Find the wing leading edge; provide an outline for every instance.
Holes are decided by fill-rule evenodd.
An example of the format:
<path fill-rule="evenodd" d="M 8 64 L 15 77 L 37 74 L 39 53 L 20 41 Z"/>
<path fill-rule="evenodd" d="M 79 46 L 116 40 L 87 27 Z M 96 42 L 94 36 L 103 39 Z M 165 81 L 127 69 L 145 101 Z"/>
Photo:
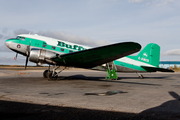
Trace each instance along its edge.
<path fill-rule="evenodd" d="M 70 66 L 85 68 L 90 68 L 110 62 L 119 58 L 121 58 L 128 55 L 132 54 L 139 51 L 141 49 L 141 45 L 137 43 L 133 42 L 124 42 L 122 43 L 112 44 L 110 45 L 99 47 L 94 48 L 85 50 L 72 53 L 65 54 L 61 55 L 57 54 L 55 57 L 51 58 L 54 61 L 59 65 Z"/>

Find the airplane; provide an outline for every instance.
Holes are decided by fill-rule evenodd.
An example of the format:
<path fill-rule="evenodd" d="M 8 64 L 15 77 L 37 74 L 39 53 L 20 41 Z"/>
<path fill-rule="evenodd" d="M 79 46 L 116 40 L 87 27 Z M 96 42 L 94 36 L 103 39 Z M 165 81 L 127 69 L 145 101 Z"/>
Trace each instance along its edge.
<path fill-rule="evenodd" d="M 67 67 L 75 67 L 88 69 L 99 70 L 107 71 L 108 75 L 105 79 L 109 79 L 113 80 L 118 78 L 116 72 L 136 72 L 141 79 L 144 76 L 138 73 L 143 72 L 154 72 L 158 71 L 167 72 L 173 72 L 172 70 L 161 68 L 159 68 L 160 50 L 160 46 L 154 43 L 149 44 L 140 52 L 141 46 L 139 43 L 133 42 L 124 42 L 107 45 L 93 48 L 86 46 L 70 42 L 52 38 L 38 35 L 36 34 L 20 34 L 15 38 L 7 39 L 4 44 L 10 49 L 16 53 L 15 60 L 17 57 L 18 53 L 26 56 L 25 70 L 29 61 L 36 63 L 38 65 L 48 64 L 49 68 L 43 72 L 43 77 L 49 80 L 55 80 L 58 78 L 58 74 L 62 72 Z M 138 55 L 134 56 L 128 56 L 137 52 L 140 51 Z M 55 71 L 61 67 L 59 66 L 63 66 L 65 67 L 58 72 Z M 51 71 L 50 65 L 55 66 Z"/>

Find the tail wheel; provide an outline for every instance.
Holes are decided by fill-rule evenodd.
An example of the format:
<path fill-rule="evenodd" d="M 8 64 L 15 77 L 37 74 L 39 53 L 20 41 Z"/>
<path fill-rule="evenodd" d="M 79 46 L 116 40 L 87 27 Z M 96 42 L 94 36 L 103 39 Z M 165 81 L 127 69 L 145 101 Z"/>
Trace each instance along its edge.
<path fill-rule="evenodd" d="M 58 78 L 57 71 L 56 73 L 55 71 L 53 76 L 53 71 L 49 71 L 47 75 L 47 77 L 49 81 L 53 81 L 57 79 Z"/>
<path fill-rule="evenodd" d="M 144 79 L 144 76 L 142 75 L 140 75 L 139 78 Z"/>
<path fill-rule="evenodd" d="M 45 70 L 43 73 L 43 77 L 46 78 L 47 78 L 47 77 L 49 70 Z"/>

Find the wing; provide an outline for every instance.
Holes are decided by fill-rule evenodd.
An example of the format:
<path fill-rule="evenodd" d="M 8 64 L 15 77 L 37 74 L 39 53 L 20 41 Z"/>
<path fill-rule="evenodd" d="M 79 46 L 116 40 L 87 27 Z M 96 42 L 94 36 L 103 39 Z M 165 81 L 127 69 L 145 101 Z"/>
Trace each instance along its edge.
<path fill-rule="evenodd" d="M 158 71 L 163 72 L 175 72 L 173 70 L 162 68 L 150 67 L 144 66 L 140 66 L 145 69 L 146 69 L 146 71 L 150 72 L 154 72 Z"/>
<path fill-rule="evenodd" d="M 51 58 L 54 61 L 59 65 L 70 66 L 85 68 L 90 68 L 107 63 L 122 57 L 129 55 L 138 51 L 141 49 L 141 45 L 137 43 L 133 42 L 125 42 L 123 43 L 119 43 L 105 46 L 99 47 L 94 48 L 85 50 L 72 53 L 71 53 L 60 55 L 57 54 L 55 57 Z"/>

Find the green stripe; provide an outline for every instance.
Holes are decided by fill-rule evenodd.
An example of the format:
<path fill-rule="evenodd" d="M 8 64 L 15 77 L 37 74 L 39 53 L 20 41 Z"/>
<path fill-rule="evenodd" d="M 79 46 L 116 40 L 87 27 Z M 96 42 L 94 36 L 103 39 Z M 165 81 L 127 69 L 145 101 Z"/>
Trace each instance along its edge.
<path fill-rule="evenodd" d="M 120 61 L 116 61 L 115 59 L 114 64 L 116 65 L 124 67 L 129 68 L 136 70 L 142 71 L 146 71 L 146 70 L 139 66 L 138 66 L 131 64 L 125 63 Z"/>
<path fill-rule="evenodd" d="M 25 40 L 12 39 L 6 40 L 6 42 L 11 41 L 15 43 L 20 44 L 27 45 L 28 46 L 31 40 L 31 45 L 29 46 L 41 48 L 43 49 L 50 50 L 58 52 L 69 53 L 69 51 L 71 51 L 75 52 L 75 50 L 71 50 L 67 49 L 64 47 L 59 47 L 46 44 L 43 43 L 47 43 L 45 41 L 29 38 L 28 38 L 26 36 Z M 61 48 L 65 50 L 63 51 L 61 51 Z M 43 47 L 43 45 L 46 45 L 46 47 Z M 55 47 L 55 49 L 52 49 L 52 47 Z M 78 51 L 77 49 L 76 51 Z"/>
<path fill-rule="evenodd" d="M 58 52 L 69 53 L 70 50 L 69 49 L 67 49 L 64 47 L 59 47 L 46 44 L 45 43 L 45 41 L 35 39 L 29 38 L 26 37 L 25 40 L 11 39 L 5 41 L 11 41 L 15 43 L 27 45 L 28 46 L 31 40 L 31 46 L 34 47 L 35 47 L 48 50 L 56 51 Z M 145 71 L 146 70 L 141 67 L 126 63 L 118 61 L 114 61 L 115 64 L 121 66 L 137 70 L 141 71 Z M 137 56 L 128 56 L 128 58 L 135 57 Z M 63 50 L 65 51 L 61 51 L 61 48 L 65 49 Z M 46 47 L 42 47 L 44 46 L 42 45 L 46 45 Z M 55 49 L 52 49 L 52 47 L 55 47 Z M 72 50 L 71 51 L 75 52 L 75 50 Z M 77 51 L 79 50 L 76 50 L 76 52 Z"/>

